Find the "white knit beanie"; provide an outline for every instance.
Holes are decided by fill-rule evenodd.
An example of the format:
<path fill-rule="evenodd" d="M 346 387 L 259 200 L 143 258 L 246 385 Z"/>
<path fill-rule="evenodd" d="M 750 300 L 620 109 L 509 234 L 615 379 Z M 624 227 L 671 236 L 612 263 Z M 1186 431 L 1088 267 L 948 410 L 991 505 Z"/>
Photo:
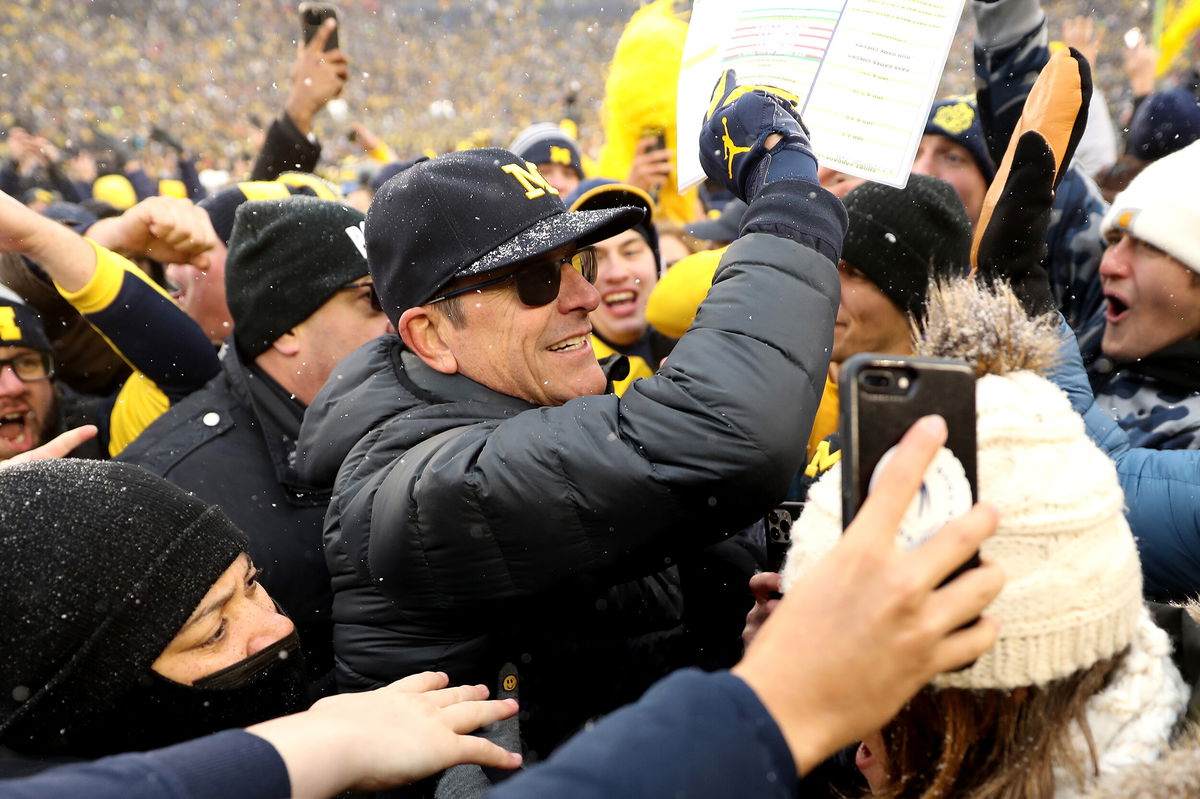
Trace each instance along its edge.
<path fill-rule="evenodd" d="M 1168 253 L 1194 271 L 1200 272 L 1200 181 L 1200 140 L 1178 151 L 1151 163 L 1114 200 L 1102 222 L 1102 234 L 1106 235 L 1113 230 L 1124 231 Z"/>
<path fill-rule="evenodd" d="M 999 565 L 1007 576 L 1004 590 L 986 611 L 1001 621 L 998 642 L 969 669 L 939 676 L 934 683 L 942 687 L 1009 688 L 1041 684 L 1070 675 L 1118 652 L 1131 642 L 1142 609 L 1141 572 L 1134 540 L 1123 515 L 1123 497 L 1112 462 L 1086 437 L 1082 421 L 1061 391 L 1036 373 L 1024 371 L 1001 376 L 987 375 L 976 381 L 979 498 L 1000 510 L 999 532 L 983 543 L 981 556 Z M 829 470 L 810 490 L 804 511 L 794 530 L 794 543 L 783 571 L 784 591 L 836 542 L 841 533 L 840 464 Z"/>

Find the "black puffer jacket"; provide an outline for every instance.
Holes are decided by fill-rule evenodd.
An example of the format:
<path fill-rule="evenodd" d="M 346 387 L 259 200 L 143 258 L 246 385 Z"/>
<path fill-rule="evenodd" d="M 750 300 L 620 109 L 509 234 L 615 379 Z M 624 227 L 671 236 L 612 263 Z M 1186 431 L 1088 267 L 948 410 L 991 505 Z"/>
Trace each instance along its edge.
<path fill-rule="evenodd" d="M 359 691 L 423 669 L 445 670 L 455 682 L 494 682 L 503 662 L 515 662 L 521 675 L 522 736 L 542 756 L 585 720 L 637 695 L 666 670 L 681 665 L 677 631 L 682 608 L 673 561 L 745 528 L 782 497 L 799 466 L 826 374 L 838 297 L 835 263 L 845 222 L 841 203 L 809 182 L 772 183 L 747 214 L 748 230 L 809 225 L 805 231 L 787 231 L 811 245 L 771 235 L 750 234 L 729 248 L 695 323 L 657 376 L 637 382 L 624 394 L 580 397 L 561 406 L 536 408 L 459 376 L 439 374 L 405 351 L 399 339 L 376 339 L 344 360 L 306 413 L 298 444 L 298 469 L 314 484 L 337 477 L 325 528 L 326 552 L 334 587 L 335 665 L 340 688 Z"/>

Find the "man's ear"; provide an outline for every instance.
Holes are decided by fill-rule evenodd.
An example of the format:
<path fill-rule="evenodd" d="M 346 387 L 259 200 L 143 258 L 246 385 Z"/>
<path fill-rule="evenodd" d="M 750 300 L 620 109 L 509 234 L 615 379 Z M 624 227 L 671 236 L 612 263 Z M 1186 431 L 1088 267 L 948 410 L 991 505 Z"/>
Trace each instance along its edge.
<path fill-rule="evenodd" d="M 271 348 L 286 357 L 293 357 L 297 355 L 301 348 L 300 339 L 293 328 L 281 336 L 276 341 L 272 343 Z"/>
<path fill-rule="evenodd" d="M 407 309 L 401 316 L 396 327 L 407 348 L 433 369 L 446 374 L 454 374 L 458 372 L 458 362 L 441 333 L 443 327 L 450 324 L 447 318 L 430 313 L 424 305 Z"/>

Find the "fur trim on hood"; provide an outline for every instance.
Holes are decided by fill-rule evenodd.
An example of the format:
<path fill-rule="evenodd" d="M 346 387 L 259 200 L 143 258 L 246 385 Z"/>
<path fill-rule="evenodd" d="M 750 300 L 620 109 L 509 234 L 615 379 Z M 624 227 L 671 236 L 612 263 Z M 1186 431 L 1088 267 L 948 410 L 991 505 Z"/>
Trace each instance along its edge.
<path fill-rule="evenodd" d="M 1102 780 L 1098 786 L 1087 795 L 1087 799 L 1200 799 L 1200 732 L 1192 725 L 1171 750 L 1157 761 L 1127 768 Z"/>

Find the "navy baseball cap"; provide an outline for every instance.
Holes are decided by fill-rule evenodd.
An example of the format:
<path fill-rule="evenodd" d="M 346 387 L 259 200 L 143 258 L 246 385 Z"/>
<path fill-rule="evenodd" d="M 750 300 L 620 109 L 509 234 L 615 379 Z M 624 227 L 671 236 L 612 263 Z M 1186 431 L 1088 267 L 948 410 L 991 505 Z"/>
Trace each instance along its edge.
<path fill-rule="evenodd" d="M 387 316 L 394 324 L 405 310 L 426 303 L 454 279 L 488 273 L 572 244 L 583 247 L 610 237 L 638 224 L 645 212 L 639 207 L 619 207 L 569 213 L 558 194 L 532 164 L 501 148 L 481 148 L 450 153 L 415 165 L 387 181 L 376 194 L 367 213 L 365 238 L 370 271 Z"/>
<path fill-rule="evenodd" d="M 642 220 L 631 226 L 645 239 L 653 254 L 656 265 L 661 273 L 661 260 L 659 246 L 659 238 L 654 222 L 656 209 L 654 201 L 648 193 L 638 187 L 607 178 L 598 177 L 584 180 L 564 201 L 571 212 L 632 206 L 642 208 L 645 215 Z"/>

